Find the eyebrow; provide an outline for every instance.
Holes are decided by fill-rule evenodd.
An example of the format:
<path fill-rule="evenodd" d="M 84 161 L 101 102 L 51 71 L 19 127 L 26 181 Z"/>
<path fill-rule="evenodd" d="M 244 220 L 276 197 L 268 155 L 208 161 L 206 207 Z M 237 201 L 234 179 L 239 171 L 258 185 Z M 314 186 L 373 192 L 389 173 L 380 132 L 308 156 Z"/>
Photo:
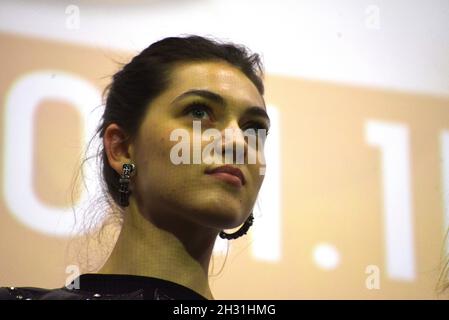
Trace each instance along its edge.
<path fill-rule="evenodd" d="M 218 94 L 208 90 L 194 89 L 193 90 L 189 90 L 183 93 L 174 99 L 171 104 L 172 104 L 188 96 L 193 96 L 191 95 L 199 96 L 212 101 L 224 107 L 227 105 L 224 98 Z M 253 115 L 260 116 L 266 119 L 270 126 L 270 119 L 265 109 L 259 106 L 251 106 L 244 111 L 245 114 L 249 114 Z"/>

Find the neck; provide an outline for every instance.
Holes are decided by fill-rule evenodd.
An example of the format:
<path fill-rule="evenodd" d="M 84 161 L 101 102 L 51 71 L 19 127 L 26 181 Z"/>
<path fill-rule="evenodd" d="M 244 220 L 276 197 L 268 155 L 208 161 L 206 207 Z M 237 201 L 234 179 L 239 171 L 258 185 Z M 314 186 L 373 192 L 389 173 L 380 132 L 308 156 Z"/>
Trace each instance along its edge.
<path fill-rule="evenodd" d="M 147 218 L 142 215 L 133 196 L 130 196 L 130 205 L 124 213 L 123 225 L 117 242 L 105 265 L 97 272 L 107 274 L 126 274 L 153 277 L 171 281 L 189 288 L 209 299 L 213 299 L 208 280 L 208 267 L 216 237 L 216 233 L 195 230 L 195 227 L 180 230 L 179 225 L 176 231 L 159 228 Z"/>

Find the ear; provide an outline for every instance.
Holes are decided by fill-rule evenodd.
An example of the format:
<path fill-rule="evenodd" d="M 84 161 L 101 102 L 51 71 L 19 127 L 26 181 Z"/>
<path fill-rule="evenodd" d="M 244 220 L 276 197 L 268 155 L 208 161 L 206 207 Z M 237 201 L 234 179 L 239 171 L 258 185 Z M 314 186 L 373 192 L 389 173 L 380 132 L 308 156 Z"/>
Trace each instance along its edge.
<path fill-rule="evenodd" d="M 103 137 L 103 141 L 105 150 L 110 166 L 120 175 L 122 172 L 122 167 L 124 163 L 133 162 L 131 158 L 132 150 L 132 146 L 129 141 L 125 141 L 126 137 L 127 137 L 123 130 L 116 124 L 112 122 L 106 129 Z"/>

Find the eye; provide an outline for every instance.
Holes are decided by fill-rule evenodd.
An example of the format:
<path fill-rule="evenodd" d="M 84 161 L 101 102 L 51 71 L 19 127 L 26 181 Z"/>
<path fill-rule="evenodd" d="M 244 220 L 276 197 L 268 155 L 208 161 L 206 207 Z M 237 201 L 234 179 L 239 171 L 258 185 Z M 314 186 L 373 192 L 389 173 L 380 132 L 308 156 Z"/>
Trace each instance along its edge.
<path fill-rule="evenodd" d="M 250 121 L 249 126 L 246 127 L 245 130 L 250 129 L 254 129 L 256 134 L 258 130 L 263 129 L 266 131 L 266 135 L 268 135 L 269 130 L 265 124 L 261 122 L 251 122 Z"/>
<path fill-rule="evenodd" d="M 187 114 L 191 114 L 194 118 L 199 119 L 204 119 L 205 115 L 206 116 L 210 118 L 207 120 L 211 120 L 210 114 L 212 113 L 211 108 L 206 104 L 202 102 L 194 102 L 190 104 L 189 105 L 184 112 Z"/>

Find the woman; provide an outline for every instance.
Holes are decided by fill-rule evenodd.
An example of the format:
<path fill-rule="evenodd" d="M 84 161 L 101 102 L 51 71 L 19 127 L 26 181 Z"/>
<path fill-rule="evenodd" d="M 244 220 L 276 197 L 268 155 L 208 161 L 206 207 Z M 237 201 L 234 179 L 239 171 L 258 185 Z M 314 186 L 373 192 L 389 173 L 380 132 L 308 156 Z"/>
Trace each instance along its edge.
<path fill-rule="evenodd" d="M 104 114 L 97 132 L 103 140 L 103 148 L 101 153 L 102 173 L 108 195 L 121 212 L 123 222 L 121 231 L 115 246 L 106 262 L 97 274 L 84 274 L 79 277 L 79 289 L 0 288 L 0 298 L 23 299 L 214 299 L 208 281 L 209 264 L 217 234 L 226 239 L 235 239 L 247 232 L 253 221 L 252 210 L 263 180 L 263 139 L 254 144 L 251 134 L 269 131 L 269 121 L 263 96 L 264 92 L 262 64 L 257 54 L 250 54 L 244 47 L 196 36 L 166 38 L 151 45 L 134 58 L 113 76 L 113 81 L 108 87 Z M 195 133 L 204 134 L 209 129 L 214 129 L 224 137 L 214 144 L 220 153 L 204 153 L 204 148 L 212 142 L 200 138 L 200 161 L 198 161 L 198 143 L 195 148 Z M 187 162 L 179 162 L 179 147 L 192 151 Z M 240 230 L 231 235 L 222 231 L 240 226 Z M 188 133 L 188 139 L 180 142 L 178 132 Z M 237 150 L 244 150 L 243 163 L 232 160 L 243 156 Z M 258 155 L 253 162 L 248 161 L 251 153 Z M 228 131 L 233 133 L 231 140 L 224 138 Z M 231 164 L 226 159 L 231 151 Z"/>

